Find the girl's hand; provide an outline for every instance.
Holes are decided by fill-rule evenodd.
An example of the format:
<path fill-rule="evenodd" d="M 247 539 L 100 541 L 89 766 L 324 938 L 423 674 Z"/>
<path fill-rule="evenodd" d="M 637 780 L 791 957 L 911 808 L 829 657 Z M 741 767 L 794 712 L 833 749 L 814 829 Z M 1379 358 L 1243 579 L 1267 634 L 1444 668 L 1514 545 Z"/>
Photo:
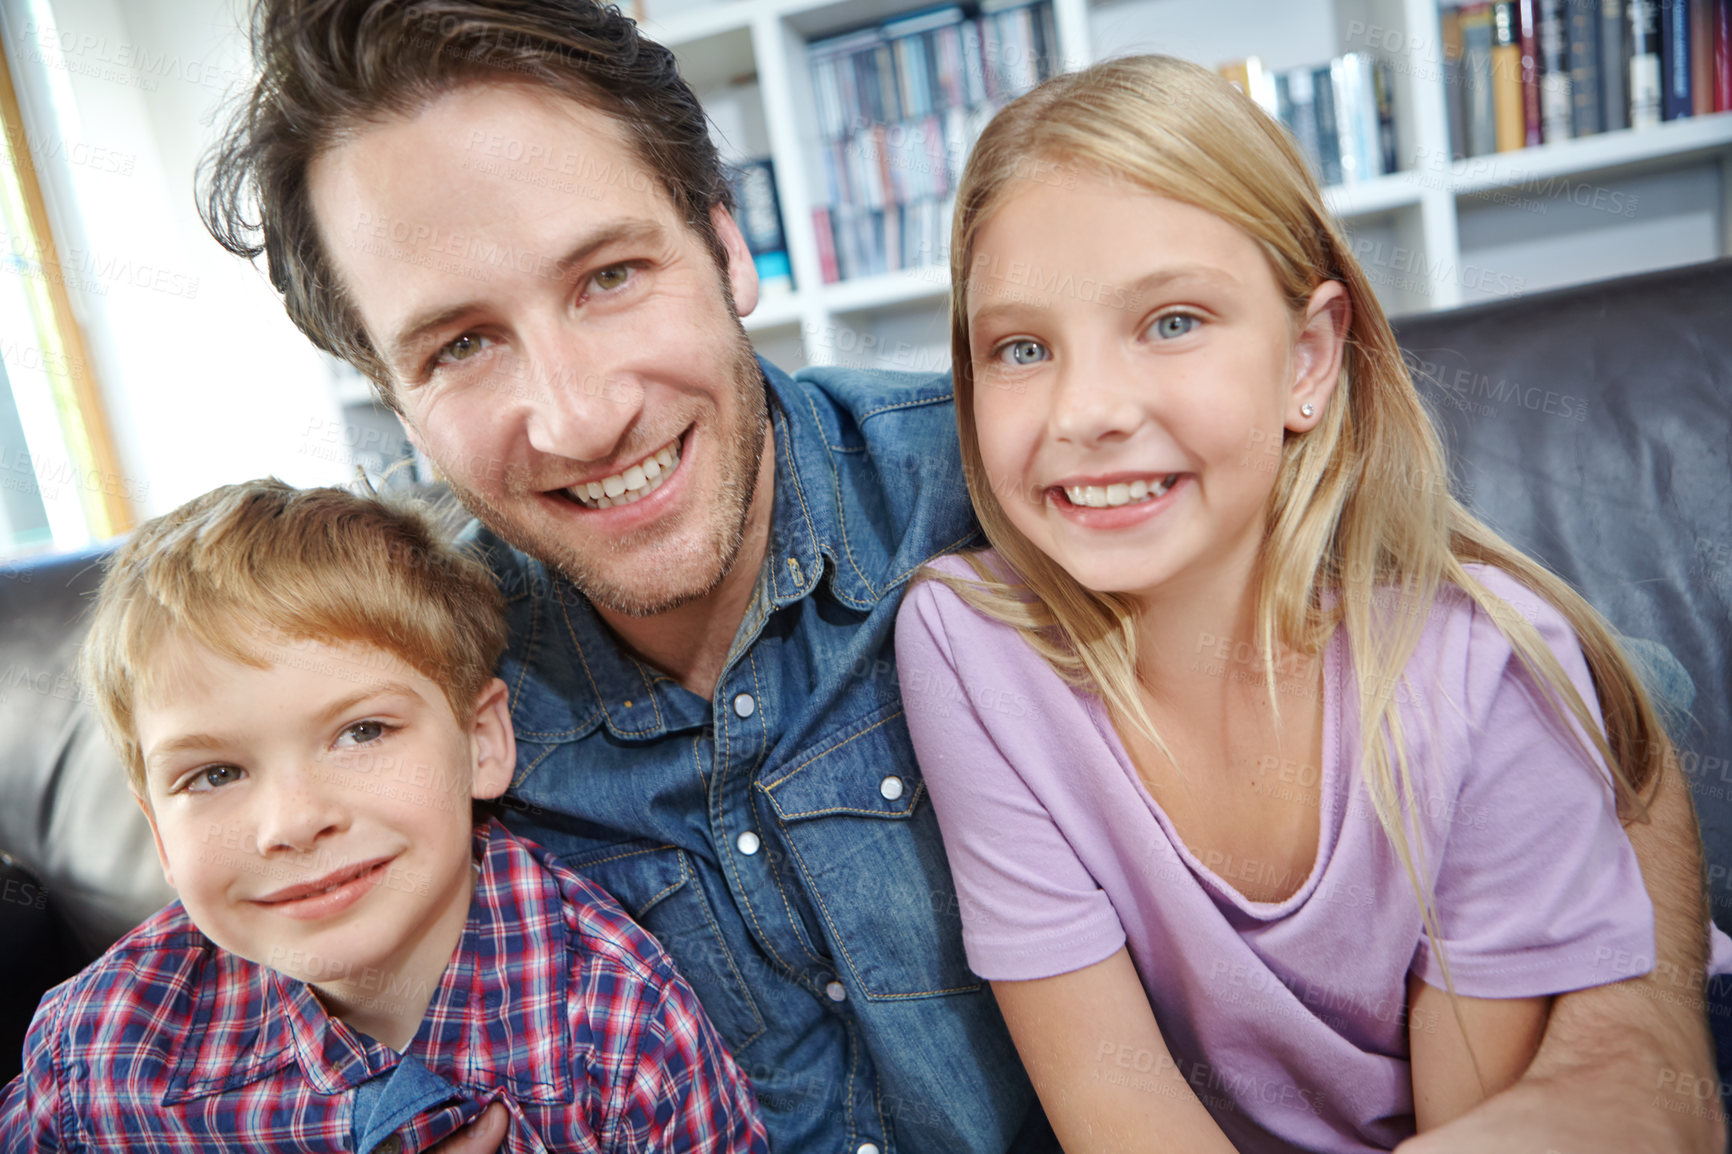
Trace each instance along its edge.
<path fill-rule="evenodd" d="M 1083 969 L 1049 979 L 992 982 L 995 997 L 1047 1116 L 1066 1154 L 1233 1154 L 1233 1149 L 1170 1056 L 1140 978 L 1123 947 L 1109 958 Z"/>

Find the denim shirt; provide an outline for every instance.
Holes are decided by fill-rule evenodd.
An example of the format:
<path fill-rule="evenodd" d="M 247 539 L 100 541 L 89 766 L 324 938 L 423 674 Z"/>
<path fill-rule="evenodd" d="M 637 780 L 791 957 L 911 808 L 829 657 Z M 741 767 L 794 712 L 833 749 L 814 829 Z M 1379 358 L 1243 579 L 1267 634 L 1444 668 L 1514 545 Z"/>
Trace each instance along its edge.
<path fill-rule="evenodd" d="M 928 559 L 978 541 L 958 454 L 949 377 L 813 368 L 792 379 L 764 361 L 776 455 L 770 551 L 712 697 L 705 700 L 621 649 L 582 596 L 559 574 L 481 529 L 474 534 L 507 594 L 511 639 L 501 672 L 510 687 L 519 763 L 502 818 L 610 892 L 671 954 L 756 1088 L 774 1150 L 804 1154 L 954 1154 L 1007 1151 L 1036 1101 L 990 992 L 965 963 L 958 906 L 937 823 L 906 729 L 892 645 L 895 614 L 913 572 Z"/>

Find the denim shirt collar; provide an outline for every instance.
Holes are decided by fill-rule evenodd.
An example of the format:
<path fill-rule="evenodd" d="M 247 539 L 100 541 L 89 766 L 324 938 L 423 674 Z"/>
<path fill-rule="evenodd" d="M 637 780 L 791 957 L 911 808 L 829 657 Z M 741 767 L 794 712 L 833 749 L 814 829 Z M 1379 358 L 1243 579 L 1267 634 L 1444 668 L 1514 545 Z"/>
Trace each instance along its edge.
<path fill-rule="evenodd" d="M 616 641 L 586 598 L 561 576 L 549 573 L 536 562 L 539 574 L 547 577 L 545 614 L 536 611 L 535 630 L 550 629 L 557 637 L 531 639 L 522 668 L 511 672 L 514 723 L 533 718 L 536 724 L 519 732 L 520 739 L 536 742 L 573 740 L 604 724 L 614 739 L 646 742 L 710 722 L 712 703 L 683 688 L 671 677 L 634 657 Z M 748 648 L 772 612 L 811 595 L 829 572 L 828 592 L 837 603 L 857 612 L 868 612 L 885 593 L 859 576 L 842 525 L 839 504 L 843 475 L 831 459 L 831 449 L 815 409 L 788 375 L 761 357 L 759 362 L 767 387 L 774 442 L 774 487 L 768 547 L 755 589 L 729 653 L 730 663 Z M 550 687 L 564 691 L 558 699 Z"/>

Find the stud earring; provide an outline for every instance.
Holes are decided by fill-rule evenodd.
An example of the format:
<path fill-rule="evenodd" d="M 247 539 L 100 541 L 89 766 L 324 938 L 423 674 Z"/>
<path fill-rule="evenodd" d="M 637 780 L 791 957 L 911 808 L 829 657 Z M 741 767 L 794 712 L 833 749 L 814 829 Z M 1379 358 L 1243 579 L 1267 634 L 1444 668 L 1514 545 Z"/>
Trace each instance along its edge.
<path fill-rule="evenodd" d="M 1311 403 L 1307 402 L 1301 405 L 1300 410 L 1302 417 L 1309 418 L 1314 415 L 1315 409 Z"/>

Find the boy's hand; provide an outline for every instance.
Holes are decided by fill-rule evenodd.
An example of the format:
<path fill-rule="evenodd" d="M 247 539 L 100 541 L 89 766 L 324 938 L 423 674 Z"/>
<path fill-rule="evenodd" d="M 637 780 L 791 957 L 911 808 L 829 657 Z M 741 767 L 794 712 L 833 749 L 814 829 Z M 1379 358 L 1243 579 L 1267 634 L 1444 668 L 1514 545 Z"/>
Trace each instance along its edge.
<path fill-rule="evenodd" d="M 502 1147 L 508 1124 L 508 1112 L 502 1103 L 496 1101 L 472 1122 L 432 1148 L 430 1154 L 496 1154 Z"/>

